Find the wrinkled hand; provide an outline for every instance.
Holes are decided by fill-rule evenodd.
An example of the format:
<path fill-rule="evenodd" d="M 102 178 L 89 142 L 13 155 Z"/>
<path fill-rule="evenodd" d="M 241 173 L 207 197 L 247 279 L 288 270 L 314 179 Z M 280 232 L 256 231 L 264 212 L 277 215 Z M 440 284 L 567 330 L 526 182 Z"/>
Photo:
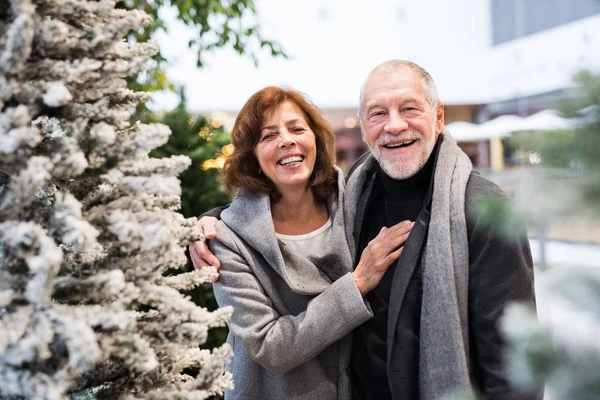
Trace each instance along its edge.
<path fill-rule="evenodd" d="M 358 265 L 352 274 L 354 279 L 361 294 L 365 295 L 376 287 L 391 264 L 399 258 L 407 238 L 414 223 L 410 221 L 403 221 L 389 228 L 383 227 L 380 232 L 367 246 L 363 251 L 360 261 Z"/>
<path fill-rule="evenodd" d="M 220 262 L 208 248 L 206 241 L 197 241 L 189 246 L 190 254 L 195 270 L 198 270 L 206 266 L 215 266 L 218 270 L 220 267 Z M 216 238 L 216 232 L 215 227 L 218 220 L 213 217 L 202 217 L 200 221 L 202 232 L 206 239 L 207 240 Z"/>

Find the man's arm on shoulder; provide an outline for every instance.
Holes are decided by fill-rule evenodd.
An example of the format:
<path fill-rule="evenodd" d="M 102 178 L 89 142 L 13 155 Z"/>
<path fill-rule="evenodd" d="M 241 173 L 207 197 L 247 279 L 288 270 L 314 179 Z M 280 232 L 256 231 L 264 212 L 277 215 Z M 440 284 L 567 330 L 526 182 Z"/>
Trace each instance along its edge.
<path fill-rule="evenodd" d="M 218 220 L 220 220 L 220 217 L 221 213 L 229 207 L 229 205 L 225 205 L 223 206 L 219 206 L 205 212 L 198 217 L 200 219 L 204 217 L 213 217 L 217 219 Z"/>
<path fill-rule="evenodd" d="M 478 202 L 487 197 L 493 197 L 511 202 L 499 187 L 477 174 L 472 173 L 467 187 L 466 206 L 470 261 L 469 298 L 470 350 L 474 377 L 485 399 L 538 399 L 538 395 L 516 394 L 508 382 L 504 357 L 506 352 L 505 344 L 499 329 L 499 321 L 507 304 L 514 301 L 523 301 L 535 303 L 533 263 L 525 226 L 518 226 L 508 232 L 497 223 L 492 223 L 482 216 Z M 498 218 L 507 218 L 510 216 L 498 216 Z"/>
<path fill-rule="evenodd" d="M 206 240 L 200 240 L 189 245 L 190 256 L 195 270 L 198 270 L 206 266 L 215 266 L 217 269 L 220 268 L 220 260 L 213 255 L 205 241 L 216 238 L 216 231 L 215 227 L 217 222 L 220 218 L 221 213 L 228 207 L 228 205 L 214 208 L 200 215 L 199 219 L 201 226 L 203 235 L 205 236 Z"/>

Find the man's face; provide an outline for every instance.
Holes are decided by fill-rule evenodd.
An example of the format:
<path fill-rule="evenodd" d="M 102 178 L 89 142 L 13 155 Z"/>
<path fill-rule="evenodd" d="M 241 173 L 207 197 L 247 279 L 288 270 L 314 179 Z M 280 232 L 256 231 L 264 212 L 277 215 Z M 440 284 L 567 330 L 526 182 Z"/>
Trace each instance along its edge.
<path fill-rule="evenodd" d="M 435 145 L 438 136 L 444 125 L 444 109 L 441 103 L 433 110 L 426 97 L 418 75 L 407 67 L 401 67 L 391 74 L 377 74 L 370 78 L 366 83 L 363 90 L 363 97 L 361 127 L 363 141 L 369 146 L 373 155 L 387 174 L 394 179 L 406 179 L 416 174 L 426 163 Z"/>

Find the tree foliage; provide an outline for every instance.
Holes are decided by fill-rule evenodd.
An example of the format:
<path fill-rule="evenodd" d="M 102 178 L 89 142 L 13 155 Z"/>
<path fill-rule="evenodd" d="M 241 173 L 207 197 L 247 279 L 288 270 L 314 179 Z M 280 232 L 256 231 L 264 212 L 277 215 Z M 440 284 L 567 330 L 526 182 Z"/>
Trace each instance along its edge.
<path fill-rule="evenodd" d="M 159 121 L 171 129 L 172 133 L 167 143 L 151 152 L 151 156 L 159 158 L 177 155 L 184 155 L 190 158 L 191 166 L 180 175 L 182 190 L 180 212 L 186 217 L 195 217 L 212 208 L 228 203 L 230 198 L 218 181 L 219 168 L 207 168 L 207 163 L 215 164 L 216 160 L 222 157 L 223 148 L 229 144 L 229 136 L 222 124 L 211 120 L 205 116 L 192 114 L 187 110 L 184 90 L 180 88 L 180 103 L 175 109 L 160 117 Z M 186 292 L 196 304 L 213 311 L 218 307 L 210 286 L 201 285 Z M 227 328 L 215 328 L 209 332 L 207 340 L 203 347 L 212 348 L 222 344 L 226 341 Z M 188 271 L 194 268 L 188 256 L 188 264 L 182 269 Z M 180 270 L 173 273 L 182 273 Z"/>
<path fill-rule="evenodd" d="M 257 65 L 259 52 L 265 50 L 273 56 L 287 57 L 280 44 L 276 42 L 263 37 L 260 27 L 256 22 L 256 7 L 253 0 L 173 0 L 165 2 L 150 0 L 126 0 L 117 2 L 117 7 L 130 10 L 136 9 L 142 10 L 153 18 L 153 23 L 130 34 L 133 41 L 145 42 L 152 38 L 153 34 L 158 31 L 168 32 L 168 27 L 165 22 L 160 16 L 161 9 L 172 8 L 176 10 L 178 20 L 197 31 L 197 36 L 188 42 L 189 49 L 196 54 L 196 63 L 199 68 L 205 66 L 206 60 L 206 55 L 219 49 L 231 47 L 240 55 L 249 56 Z M 164 90 L 176 90 L 168 80 L 165 69 L 168 62 L 160 51 L 153 56 L 154 64 L 143 76 L 130 80 L 129 84 L 132 89 L 149 91 Z"/>
<path fill-rule="evenodd" d="M 210 209 L 227 203 L 230 199 L 221 186 L 217 181 L 219 172 L 219 168 L 207 168 L 206 162 L 217 158 L 222 155 L 223 148 L 230 143 L 228 134 L 220 121 L 212 121 L 206 116 L 190 113 L 187 109 L 184 91 L 180 88 L 180 104 L 174 109 L 163 116 L 158 120 L 171 128 L 172 134 L 166 144 L 152 152 L 151 156 L 159 158 L 174 155 L 185 155 L 191 159 L 192 163 L 190 167 L 179 176 L 182 183 L 182 202 L 181 213 L 187 217 L 196 217 Z"/>
<path fill-rule="evenodd" d="M 148 94 L 127 89 L 125 79 L 141 73 L 157 49 L 152 42 L 127 43 L 121 39 L 130 31 L 140 29 L 153 21 L 144 11 L 116 9 L 113 0 L 0 0 L 0 398 L 63 399 L 68 394 L 91 390 L 97 397 L 113 399 L 205 399 L 231 386 L 231 377 L 224 369 L 232 351 L 226 344 L 211 351 L 200 349 L 212 328 L 224 326 L 231 309 L 210 311 L 198 306 L 186 295 L 192 288 L 213 280 L 217 273 L 211 268 L 174 275 L 168 273 L 186 264 L 185 245 L 202 238 L 197 220 L 179 215 L 181 189 L 177 176 L 191 165 L 188 157 L 149 158 L 150 151 L 166 143 L 171 132 L 166 125 L 131 123 L 130 118 L 135 105 L 150 98 Z"/>

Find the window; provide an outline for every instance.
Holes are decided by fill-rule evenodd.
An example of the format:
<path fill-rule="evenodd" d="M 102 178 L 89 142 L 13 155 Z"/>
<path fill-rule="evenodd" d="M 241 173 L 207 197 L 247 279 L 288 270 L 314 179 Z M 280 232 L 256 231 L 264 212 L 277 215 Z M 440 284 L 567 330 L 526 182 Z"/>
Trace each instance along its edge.
<path fill-rule="evenodd" d="M 600 0 L 491 0 L 493 45 L 496 45 L 558 26 L 593 15 L 600 14 Z"/>

